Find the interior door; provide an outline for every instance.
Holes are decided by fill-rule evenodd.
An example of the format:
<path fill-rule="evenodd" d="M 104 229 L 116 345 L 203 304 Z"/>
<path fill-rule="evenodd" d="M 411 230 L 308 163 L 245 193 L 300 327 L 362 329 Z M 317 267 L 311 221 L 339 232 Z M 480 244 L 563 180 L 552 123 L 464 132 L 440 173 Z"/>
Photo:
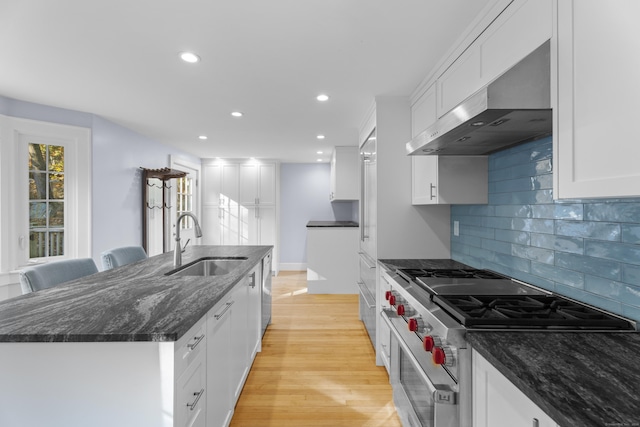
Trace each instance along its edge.
<path fill-rule="evenodd" d="M 175 242 L 176 226 L 180 227 L 181 246 L 184 246 L 187 241 L 192 245 L 196 244 L 197 240 L 195 236 L 195 223 L 191 217 L 187 217 L 183 218 L 179 225 L 176 223 L 177 217 L 186 212 L 193 213 L 196 217 L 200 218 L 200 191 L 199 189 L 200 165 L 178 159 L 172 160 L 171 165 L 172 169 L 179 170 L 188 173 L 185 177 L 174 180 L 171 191 L 173 203 L 171 211 L 170 223 L 172 231 L 168 237 L 170 241 L 167 246 L 173 250 L 175 247 Z"/>

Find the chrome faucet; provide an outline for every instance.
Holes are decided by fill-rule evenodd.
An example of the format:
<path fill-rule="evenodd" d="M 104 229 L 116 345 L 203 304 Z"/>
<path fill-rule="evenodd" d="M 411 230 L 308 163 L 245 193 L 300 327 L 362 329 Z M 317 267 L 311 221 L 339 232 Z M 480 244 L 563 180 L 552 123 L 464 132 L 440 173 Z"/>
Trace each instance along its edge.
<path fill-rule="evenodd" d="M 174 260 L 174 267 L 180 267 L 182 263 L 182 259 L 181 255 L 184 251 L 186 247 L 189 242 L 189 239 L 183 248 L 181 245 L 180 240 L 180 223 L 182 219 L 186 216 L 190 216 L 194 220 L 195 234 L 196 238 L 202 237 L 202 231 L 199 224 L 197 217 L 193 213 L 189 212 L 184 212 L 177 218 L 176 223 L 175 241 Z"/>

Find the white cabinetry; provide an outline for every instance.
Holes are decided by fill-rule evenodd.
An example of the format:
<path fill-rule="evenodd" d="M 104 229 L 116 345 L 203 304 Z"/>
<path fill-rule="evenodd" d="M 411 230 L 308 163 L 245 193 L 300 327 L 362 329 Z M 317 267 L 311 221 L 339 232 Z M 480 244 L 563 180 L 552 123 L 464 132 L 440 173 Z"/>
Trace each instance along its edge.
<path fill-rule="evenodd" d="M 554 108 L 554 145 L 555 181 L 554 196 L 558 198 L 619 197 L 640 195 L 640 170 L 637 160 L 640 156 L 640 146 L 634 139 L 640 93 L 638 78 L 640 74 L 640 57 L 637 53 L 640 28 L 630 17 L 640 16 L 640 1 L 622 0 L 605 4 L 597 0 L 557 1 L 557 86 L 557 104 Z"/>
<path fill-rule="evenodd" d="M 389 375 L 390 373 L 391 332 L 387 323 L 383 321 L 379 322 L 378 337 L 377 335 L 378 348 L 382 362 Z M 380 282 L 379 292 L 377 297 L 381 304 L 381 308 L 389 308 L 388 303 L 385 297 L 386 296 L 386 292 L 391 290 L 391 285 L 392 279 L 385 268 L 379 264 L 378 267 L 380 275 L 379 284 Z"/>
<path fill-rule="evenodd" d="M 496 19 L 442 74 L 437 80 L 437 114 L 439 118 L 452 109 L 465 99 L 506 71 L 546 41 L 552 37 L 552 0 L 514 0 Z"/>
<path fill-rule="evenodd" d="M 331 186 L 330 201 L 340 201 L 359 200 L 358 147 L 354 146 L 336 146 L 332 154 L 331 163 Z"/>
<path fill-rule="evenodd" d="M 412 205 L 442 204 L 482 204 L 488 202 L 488 156 L 412 156 Z"/>
<path fill-rule="evenodd" d="M 437 116 L 436 84 L 432 84 L 416 102 L 411 106 L 411 116 L 412 138 L 416 136 L 422 132 L 437 121 Z"/>
<path fill-rule="evenodd" d="M 190 364 L 178 380 L 176 386 L 176 421 L 175 426 L 182 427 L 205 426 L 206 414 L 206 390 L 207 374 L 205 352 L 200 352 Z"/>
<path fill-rule="evenodd" d="M 210 311 L 207 321 L 208 340 L 207 353 L 207 362 L 209 369 L 207 380 L 207 391 L 208 395 L 207 402 L 207 425 L 213 427 L 228 426 L 232 418 L 234 405 L 231 390 L 231 379 L 230 370 L 232 355 L 230 351 L 231 345 L 231 318 L 229 310 L 234 303 L 233 299 L 229 297 Z"/>
<path fill-rule="evenodd" d="M 277 268 L 277 234 L 278 221 L 277 217 L 278 175 L 277 163 L 272 162 L 204 160 L 202 165 L 203 173 L 203 216 L 202 220 L 203 236 L 203 244 L 222 245 L 274 245 L 274 269 Z"/>
<path fill-rule="evenodd" d="M 483 357 L 474 350 L 472 354 L 473 362 L 473 427 L 529 427 L 533 426 L 542 427 L 558 427 L 557 423 L 553 420 L 540 408 Z"/>

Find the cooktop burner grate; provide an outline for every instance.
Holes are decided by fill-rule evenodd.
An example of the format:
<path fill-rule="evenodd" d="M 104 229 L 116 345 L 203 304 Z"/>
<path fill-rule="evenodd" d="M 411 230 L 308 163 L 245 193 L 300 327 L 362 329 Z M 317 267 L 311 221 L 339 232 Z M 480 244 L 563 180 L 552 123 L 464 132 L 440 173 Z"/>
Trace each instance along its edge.
<path fill-rule="evenodd" d="M 545 328 L 568 329 L 634 329 L 629 322 L 587 306 L 553 295 L 538 295 L 520 296 L 516 295 L 498 296 L 485 296 L 435 295 L 433 300 L 466 327 L 479 328 Z"/>
<path fill-rule="evenodd" d="M 473 269 L 397 269 L 398 274 L 410 281 L 414 280 L 418 277 L 437 278 L 452 278 L 456 279 L 463 278 L 492 279 L 504 279 L 504 277 L 502 276 L 487 270 Z"/>

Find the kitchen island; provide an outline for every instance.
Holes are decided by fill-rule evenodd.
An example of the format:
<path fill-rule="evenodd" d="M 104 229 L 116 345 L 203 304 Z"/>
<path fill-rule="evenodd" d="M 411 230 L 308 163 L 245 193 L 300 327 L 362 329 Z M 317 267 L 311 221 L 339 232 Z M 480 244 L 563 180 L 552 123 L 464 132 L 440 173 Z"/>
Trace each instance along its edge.
<path fill-rule="evenodd" d="M 269 246 L 194 246 L 183 252 L 183 266 L 203 258 L 237 258 L 237 265 L 225 274 L 213 276 L 192 276 L 166 275 L 173 270 L 173 254 L 169 253 L 63 284 L 56 287 L 0 302 L 0 425 L 25 427 L 38 426 L 163 426 L 204 425 L 207 409 L 212 409 L 207 426 L 225 425 L 230 419 L 234 406 L 260 342 L 260 267 L 262 260 L 273 248 Z"/>

